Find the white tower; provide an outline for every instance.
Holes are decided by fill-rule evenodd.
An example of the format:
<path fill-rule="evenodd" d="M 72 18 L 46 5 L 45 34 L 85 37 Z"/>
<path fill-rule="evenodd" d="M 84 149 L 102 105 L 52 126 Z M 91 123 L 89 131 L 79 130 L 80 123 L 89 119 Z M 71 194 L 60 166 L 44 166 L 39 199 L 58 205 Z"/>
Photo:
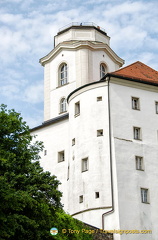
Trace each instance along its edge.
<path fill-rule="evenodd" d="M 101 229 L 112 230 L 141 230 L 135 233 L 114 234 L 114 240 L 156 240 L 158 235 L 157 224 L 158 208 L 157 203 L 158 193 L 157 189 L 158 159 L 157 139 L 158 95 L 158 72 L 139 61 L 121 69 L 124 61 L 116 55 L 110 47 L 110 39 L 104 30 L 93 24 L 79 24 L 75 23 L 61 29 L 54 39 L 55 47 L 49 54 L 39 60 L 44 67 L 44 123 L 31 131 L 38 135 L 38 139 L 44 142 L 45 149 L 41 157 L 41 166 L 55 175 L 61 181 L 60 190 L 63 194 L 62 201 L 65 211 L 76 218 Z M 150 234 L 140 234 L 142 230 L 149 230 Z"/>
<path fill-rule="evenodd" d="M 115 53 L 110 47 L 110 38 L 104 30 L 98 26 L 91 23 L 87 24 L 79 24 L 75 23 L 65 27 L 58 32 L 54 39 L 55 48 L 47 55 L 39 60 L 44 68 L 44 123 L 45 129 L 41 131 L 41 136 L 47 150 L 45 150 L 45 158 L 41 160 L 41 165 L 47 170 L 56 175 L 62 184 L 60 189 L 63 193 L 63 203 L 66 211 L 77 218 L 92 225 L 102 228 L 102 219 L 105 212 L 111 211 L 112 207 L 112 194 L 109 140 L 108 90 L 106 82 L 96 82 L 101 79 L 109 72 L 116 71 L 123 65 L 124 61 L 119 57 Z"/>
<path fill-rule="evenodd" d="M 117 70 L 123 65 L 124 61 L 116 55 L 110 47 L 110 39 L 106 32 L 101 28 L 97 26 L 92 23 L 86 24 L 79 24 L 76 23 L 69 25 L 59 31 L 57 35 L 54 38 L 54 42 L 55 48 L 47 55 L 40 60 L 40 62 L 44 67 L 44 121 L 51 119 L 58 116 L 62 113 L 65 112 L 65 108 L 61 109 L 60 103 L 64 105 L 65 104 L 64 99 L 66 99 L 69 93 L 78 88 L 86 84 L 100 80 L 106 73 Z"/>

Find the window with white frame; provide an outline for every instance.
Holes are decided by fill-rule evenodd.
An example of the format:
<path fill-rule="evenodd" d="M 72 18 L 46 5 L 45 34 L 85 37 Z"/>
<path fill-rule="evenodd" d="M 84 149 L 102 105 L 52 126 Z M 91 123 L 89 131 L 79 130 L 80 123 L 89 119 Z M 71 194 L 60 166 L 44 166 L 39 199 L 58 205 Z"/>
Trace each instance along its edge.
<path fill-rule="evenodd" d="M 140 105 L 139 98 L 133 97 L 132 98 L 132 109 L 136 110 L 140 110 Z"/>
<path fill-rule="evenodd" d="M 58 151 L 58 162 L 62 162 L 65 161 L 65 155 L 64 151 L 60 151 L 59 153 Z"/>
<path fill-rule="evenodd" d="M 82 158 L 82 164 L 81 169 L 82 167 L 82 172 L 88 171 L 88 158 L 84 158 L 83 160 Z"/>
<path fill-rule="evenodd" d="M 158 102 L 155 102 L 155 106 L 156 114 L 158 114 Z"/>
<path fill-rule="evenodd" d="M 149 203 L 149 195 L 148 197 L 149 193 L 148 189 L 142 188 L 141 189 L 141 202 L 144 203 Z"/>
<path fill-rule="evenodd" d="M 137 127 L 134 127 L 133 129 L 134 135 L 134 139 L 137 140 L 141 140 L 141 128 Z"/>
<path fill-rule="evenodd" d="M 137 156 L 135 156 L 136 164 L 136 169 L 139 170 L 144 170 L 143 161 L 143 157 Z"/>
<path fill-rule="evenodd" d="M 66 112 L 66 99 L 64 98 L 63 97 L 60 101 L 60 113 Z"/>
<path fill-rule="evenodd" d="M 107 71 L 106 65 L 102 63 L 101 65 L 100 63 L 100 78 L 102 78 L 106 75 Z"/>
<path fill-rule="evenodd" d="M 76 102 L 75 105 L 75 116 L 81 115 L 80 114 L 80 102 Z"/>
<path fill-rule="evenodd" d="M 67 65 L 68 64 L 64 63 L 59 67 L 59 86 L 63 86 L 63 85 L 67 84 L 68 80 L 68 72 L 67 68 L 68 70 Z"/>

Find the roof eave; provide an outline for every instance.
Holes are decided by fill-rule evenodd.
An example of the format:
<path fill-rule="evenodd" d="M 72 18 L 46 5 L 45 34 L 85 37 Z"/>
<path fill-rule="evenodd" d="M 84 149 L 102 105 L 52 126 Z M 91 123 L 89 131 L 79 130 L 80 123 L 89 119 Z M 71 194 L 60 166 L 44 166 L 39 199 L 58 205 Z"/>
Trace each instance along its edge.
<path fill-rule="evenodd" d="M 65 48 L 74 50 L 75 49 L 83 48 L 84 47 L 88 47 L 94 49 L 105 49 L 110 56 L 118 63 L 121 68 L 125 61 L 116 54 L 108 45 L 104 43 L 94 44 L 90 41 L 76 41 L 75 43 L 71 44 L 72 43 L 68 44 L 63 42 L 64 43 L 59 43 L 52 51 L 42 58 L 39 61 L 42 66 L 44 66 L 46 62 L 49 62 L 54 55 L 58 53 L 61 49 L 65 49 Z"/>
<path fill-rule="evenodd" d="M 157 86 L 158 86 L 158 83 L 151 82 L 147 80 L 146 81 L 140 78 L 128 77 L 115 74 L 111 73 L 107 73 L 102 80 L 105 80 L 107 76 L 108 77 L 113 77 L 117 78 L 131 81 L 136 82 L 137 82 L 150 85 Z"/>
<path fill-rule="evenodd" d="M 30 128 L 30 132 L 36 131 L 37 130 L 48 126 L 59 122 L 69 118 L 69 114 L 67 112 L 66 114 L 59 116 L 55 118 L 49 119 L 51 120 L 44 121 L 41 125 L 34 127 L 31 129 Z"/>

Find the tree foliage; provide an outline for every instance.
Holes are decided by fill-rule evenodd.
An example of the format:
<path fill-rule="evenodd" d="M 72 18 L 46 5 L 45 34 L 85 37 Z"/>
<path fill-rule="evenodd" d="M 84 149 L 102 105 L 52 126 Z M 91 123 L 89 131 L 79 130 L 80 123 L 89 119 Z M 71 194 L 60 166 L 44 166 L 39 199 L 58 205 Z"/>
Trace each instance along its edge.
<path fill-rule="evenodd" d="M 36 142 L 32 143 L 33 138 L 30 134 L 29 128 L 23 120 L 19 113 L 17 113 L 13 110 L 7 110 L 5 105 L 1 105 L 0 118 L 0 206 L 1 204 L 0 213 L 0 233 L 1 239 L 50 239 L 49 230 L 52 226 L 53 216 L 57 210 L 61 208 L 60 200 L 61 194 L 57 189 L 59 182 L 55 176 L 50 176 L 50 172 L 43 172 L 43 170 L 40 166 L 38 161 L 39 159 L 39 153 L 43 148 L 42 142 Z"/>
<path fill-rule="evenodd" d="M 0 108 L 0 240 L 20 240 L 24 239 L 31 240 L 47 240 L 56 239 L 60 240 L 75 239 L 77 240 L 82 239 L 91 239 L 91 237 L 82 233 L 78 234 L 70 234 L 62 232 L 62 228 L 67 229 L 78 229 L 82 228 L 82 223 L 65 214 L 60 203 L 61 194 L 57 189 L 59 182 L 55 176 L 51 176 L 49 172 L 44 172 L 39 163 L 39 152 L 44 149 L 42 142 L 34 141 L 32 136 L 30 134 L 29 128 L 23 120 L 20 114 L 13 110 L 7 110 L 6 105 L 1 105 Z M 50 235 L 50 229 L 56 226 L 59 230 L 59 234 L 55 236 Z"/>

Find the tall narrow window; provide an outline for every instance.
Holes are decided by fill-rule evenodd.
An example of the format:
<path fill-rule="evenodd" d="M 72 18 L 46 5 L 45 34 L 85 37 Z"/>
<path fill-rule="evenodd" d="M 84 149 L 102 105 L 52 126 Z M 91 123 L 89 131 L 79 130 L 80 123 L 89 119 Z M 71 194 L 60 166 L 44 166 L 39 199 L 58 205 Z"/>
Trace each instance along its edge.
<path fill-rule="evenodd" d="M 132 109 L 136 110 L 140 110 L 139 98 L 133 97 L 132 98 Z"/>
<path fill-rule="evenodd" d="M 73 138 L 72 141 L 72 146 L 76 145 L 75 144 L 75 138 Z"/>
<path fill-rule="evenodd" d="M 100 64 L 100 78 L 103 78 L 106 74 L 107 70 L 106 72 L 106 66 L 104 64 Z"/>
<path fill-rule="evenodd" d="M 136 169 L 139 170 L 144 170 L 143 163 L 143 157 L 137 156 L 135 157 L 136 163 Z"/>
<path fill-rule="evenodd" d="M 66 65 L 65 63 L 61 65 L 59 69 L 59 86 L 62 86 L 66 84 L 68 79 L 67 78 L 67 63 Z"/>
<path fill-rule="evenodd" d="M 58 162 L 61 162 L 65 160 L 65 155 L 64 151 L 60 151 L 62 152 L 58 152 Z"/>
<path fill-rule="evenodd" d="M 95 198 L 99 198 L 99 192 L 95 192 Z"/>
<path fill-rule="evenodd" d="M 78 116 L 80 113 L 80 102 L 76 102 L 78 103 L 75 103 L 75 116 Z"/>
<path fill-rule="evenodd" d="M 79 197 L 79 203 L 83 203 L 83 195 L 82 195 L 80 196 Z"/>
<path fill-rule="evenodd" d="M 134 139 L 137 140 L 141 140 L 141 128 L 137 127 L 135 127 L 133 128 L 134 132 Z"/>
<path fill-rule="evenodd" d="M 68 182 L 69 178 L 70 167 L 68 166 L 67 179 Z"/>
<path fill-rule="evenodd" d="M 66 112 L 66 99 L 64 98 L 62 98 L 60 102 L 60 113 Z"/>
<path fill-rule="evenodd" d="M 158 102 L 155 102 L 155 106 L 156 114 L 158 114 Z"/>
<path fill-rule="evenodd" d="M 47 150 L 44 150 L 44 156 L 48 155 L 47 154 Z"/>
<path fill-rule="evenodd" d="M 88 171 L 88 158 L 84 158 L 83 160 L 82 158 L 82 172 Z"/>
<path fill-rule="evenodd" d="M 149 199 L 147 198 L 149 198 L 148 193 L 148 189 L 141 188 L 141 199 L 142 203 L 149 203 Z"/>

